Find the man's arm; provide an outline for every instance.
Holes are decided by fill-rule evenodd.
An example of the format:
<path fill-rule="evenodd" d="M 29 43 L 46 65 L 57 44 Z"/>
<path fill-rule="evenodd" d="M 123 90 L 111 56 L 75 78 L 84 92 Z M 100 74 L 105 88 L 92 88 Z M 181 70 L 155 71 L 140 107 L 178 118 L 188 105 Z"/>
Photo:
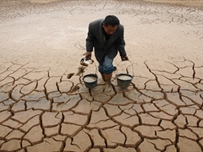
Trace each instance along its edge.
<path fill-rule="evenodd" d="M 124 61 L 128 60 L 128 58 L 125 50 L 125 46 L 124 33 L 124 28 L 121 24 L 121 34 L 118 40 L 118 47 L 119 53 L 121 57 L 121 60 Z"/>
<path fill-rule="evenodd" d="M 88 28 L 88 32 L 86 40 L 86 51 L 85 56 L 87 59 L 91 59 L 91 52 L 93 51 L 94 41 L 94 36 L 92 30 L 91 23 L 90 23 Z"/>

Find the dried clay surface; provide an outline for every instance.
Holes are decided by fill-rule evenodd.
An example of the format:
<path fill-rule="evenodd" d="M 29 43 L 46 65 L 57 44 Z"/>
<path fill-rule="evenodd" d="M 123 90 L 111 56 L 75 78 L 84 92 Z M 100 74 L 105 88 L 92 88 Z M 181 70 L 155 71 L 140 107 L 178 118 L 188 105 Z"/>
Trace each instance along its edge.
<path fill-rule="evenodd" d="M 75 151 L 106 152 L 197 152 L 203 151 L 203 54 L 203 11 L 201 7 L 195 7 L 187 5 L 174 5 L 140 1 L 102 0 L 65 0 L 61 1 L 51 0 L 0 0 L 0 131 L 0 151 L 5 152 L 71 152 Z M 98 64 L 93 56 L 94 63 L 86 67 L 79 65 L 85 51 L 85 42 L 89 22 L 104 17 L 109 14 L 117 15 L 125 28 L 126 49 L 130 62 L 120 62 L 119 54 L 113 64 L 118 68 L 113 74 L 111 86 L 106 86 L 96 68 Z M 116 76 L 120 73 L 128 73 L 134 76 L 128 88 L 118 87 Z M 86 88 L 82 77 L 88 73 L 98 74 L 98 85 L 91 89 Z"/>

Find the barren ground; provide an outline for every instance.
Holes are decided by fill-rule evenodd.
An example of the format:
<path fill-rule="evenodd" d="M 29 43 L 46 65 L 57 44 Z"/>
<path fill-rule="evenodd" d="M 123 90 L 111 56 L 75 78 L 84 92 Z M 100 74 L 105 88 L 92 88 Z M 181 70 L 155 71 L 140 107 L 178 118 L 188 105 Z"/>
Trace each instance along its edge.
<path fill-rule="evenodd" d="M 36 152 L 65 151 L 117 152 L 122 151 L 149 152 L 198 152 L 203 151 L 203 60 L 203 18 L 202 1 L 171 1 L 163 4 L 153 3 L 161 0 L 152 0 L 153 2 L 111 0 L 65 0 L 61 1 L 53 0 L 0 0 L 0 117 L 0 151 Z M 96 69 L 97 63 L 90 65 L 81 72 L 80 60 L 85 52 L 85 41 L 89 22 L 104 17 L 109 14 L 117 15 L 125 28 L 126 51 L 131 62 L 121 62 L 118 55 L 114 63 L 118 70 L 114 72 L 111 88 L 105 85 Z M 123 89 L 118 86 L 115 74 L 127 72 L 134 76 L 129 88 Z M 96 73 L 99 77 L 97 86 L 92 89 L 86 88 L 82 79 L 85 74 Z"/>

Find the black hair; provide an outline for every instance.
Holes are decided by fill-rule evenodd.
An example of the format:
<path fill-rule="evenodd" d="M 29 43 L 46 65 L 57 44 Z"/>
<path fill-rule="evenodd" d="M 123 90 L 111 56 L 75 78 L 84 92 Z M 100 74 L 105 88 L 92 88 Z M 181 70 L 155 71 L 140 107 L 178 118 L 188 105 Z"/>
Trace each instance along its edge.
<path fill-rule="evenodd" d="M 105 20 L 103 22 L 104 25 L 107 26 L 109 25 L 114 26 L 121 24 L 120 23 L 119 19 L 115 16 L 113 15 L 109 15 L 107 16 L 106 16 Z"/>

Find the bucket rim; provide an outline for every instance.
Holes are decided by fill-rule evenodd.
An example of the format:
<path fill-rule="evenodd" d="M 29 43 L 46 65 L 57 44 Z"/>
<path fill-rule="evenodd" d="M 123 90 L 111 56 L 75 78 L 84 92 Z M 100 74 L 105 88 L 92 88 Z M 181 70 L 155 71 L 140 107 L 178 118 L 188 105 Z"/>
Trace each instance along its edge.
<path fill-rule="evenodd" d="M 126 73 L 118 73 L 120 74 L 116 74 L 117 79 L 119 79 L 118 76 L 122 75 L 126 75 L 131 77 L 132 80 L 134 76 Z"/>
<path fill-rule="evenodd" d="M 93 76 L 98 77 L 97 74 L 92 74 L 94 73 L 90 74 L 87 74 L 82 77 L 90 76 Z"/>

